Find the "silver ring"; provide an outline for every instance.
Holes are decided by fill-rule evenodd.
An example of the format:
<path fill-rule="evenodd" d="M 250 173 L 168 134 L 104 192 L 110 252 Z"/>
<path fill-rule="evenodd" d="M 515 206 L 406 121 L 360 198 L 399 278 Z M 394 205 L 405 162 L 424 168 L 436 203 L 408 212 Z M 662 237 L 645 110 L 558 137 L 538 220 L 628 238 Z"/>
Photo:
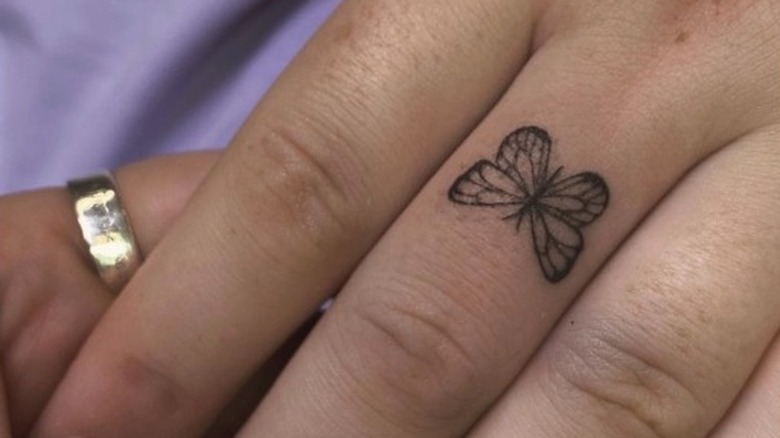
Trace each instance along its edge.
<path fill-rule="evenodd" d="M 101 278 L 113 291 L 120 292 L 141 264 L 141 255 L 129 220 L 123 206 L 113 178 L 109 172 L 84 178 L 68 181 L 67 187 L 73 199 L 76 216 L 84 239 Z"/>

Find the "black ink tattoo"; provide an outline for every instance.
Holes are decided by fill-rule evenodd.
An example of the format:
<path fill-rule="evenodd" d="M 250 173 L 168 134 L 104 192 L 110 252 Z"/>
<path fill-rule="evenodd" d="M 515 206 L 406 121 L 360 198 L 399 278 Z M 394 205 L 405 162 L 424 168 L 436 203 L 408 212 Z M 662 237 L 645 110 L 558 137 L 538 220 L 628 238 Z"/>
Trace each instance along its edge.
<path fill-rule="evenodd" d="M 448 194 L 450 200 L 456 203 L 476 206 L 512 208 L 512 213 L 502 219 L 517 221 L 515 226 L 518 231 L 526 215 L 530 216 L 530 224 L 535 251 L 545 278 L 552 283 L 557 283 L 567 276 L 583 247 L 583 239 L 580 229 L 597 219 L 607 207 L 609 199 L 609 190 L 601 176 L 592 172 L 585 172 L 564 178 L 560 176 L 563 167 L 559 167 L 548 177 L 548 166 L 552 142 L 548 133 L 539 127 L 529 126 L 520 129 L 507 136 L 500 146 L 494 162 L 483 160 L 479 161 L 455 181 Z"/>

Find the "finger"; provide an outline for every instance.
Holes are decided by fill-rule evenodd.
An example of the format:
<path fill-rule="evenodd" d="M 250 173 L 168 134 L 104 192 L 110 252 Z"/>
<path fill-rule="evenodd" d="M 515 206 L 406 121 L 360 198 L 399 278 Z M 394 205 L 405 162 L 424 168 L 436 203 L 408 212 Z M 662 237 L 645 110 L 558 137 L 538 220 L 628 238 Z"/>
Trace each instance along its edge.
<path fill-rule="evenodd" d="M 780 422 L 777 414 L 780 410 L 780 337 L 777 337 L 764 356 L 761 363 L 748 382 L 737 401 L 725 418 L 711 435 L 711 438 L 772 438 L 780 436 Z"/>
<path fill-rule="evenodd" d="M 143 254 L 149 254 L 182 211 L 196 189 L 203 181 L 218 159 L 220 152 L 214 151 L 192 152 L 158 157 L 126 165 L 117 169 L 114 173 L 120 193 L 128 215 L 132 221 L 139 247 Z"/>
<path fill-rule="evenodd" d="M 778 97 L 777 83 L 732 80 L 739 69 L 733 66 L 735 40 L 741 54 L 759 12 L 744 8 L 743 21 L 734 22 L 729 33 L 711 35 L 697 30 L 710 16 L 696 15 L 686 24 L 667 18 L 682 13 L 680 2 L 565 2 L 546 12 L 537 27 L 550 33 L 498 105 L 434 177 L 377 244 L 341 292 L 336 303 L 295 356 L 244 432 L 246 436 L 460 436 L 510 383 L 568 305 L 611 252 L 690 166 L 757 124 L 777 119 L 778 108 L 768 100 Z M 543 124 L 553 137 L 548 174 L 563 165 L 562 179 L 587 170 L 601 175 L 611 190 L 607 210 L 589 226 L 556 229 L 576 229 L 583 237 L 585 245 L 567 277 L 548 281 L 541 268 L 541 252 L 534 253 L 542 231 L 533 230 L 527 214 L 522 222 L 500 221 L 500 217 L 519 217 L 525 206 L 539 201 L 530 194 L 520 206 L 498 207 L 452 204 L 447 192 L 469 175 L 475 161 L 488 169 L 459 195 L 492 180 L 494 188 L 473 203 L 499 203 L 516 182 L 508 175 L 500 176 L 496 148 L 508 132 L 528 123 Z M 674 42 L 682 24 L 695 32 L 685 45 Z M 768 79 L 775 67 L 762 61 L 750 63 Z M 556 33 L 557 19 L 580 24 Z M 755 56 L 768 54 L 756 45 Z M 593 12 L 599 20 L 586 19 Z"/>
<path fill-rule="evenodd" d="M 319 314 L 305 324 L 262 366 L 223 409 L 221 414 L 204 435 L 208 438 L 218 438 L 235 436 L 268 391 L 278 376 L 319 319 Z"/>
<path fill-rule="evenodd" d="M 0 342 L 3 347 L 2 366 L 6 380 L 14 431 L 21 436 L 26 436 L 33 422 L 54 390 L 84 339 L 111 302 L 114 296 L 97 276 L 74 215 L 72 201 L 64 189 L 47 189 L 4 197 L 0 201 L 0 256 L 2 268 L 0 275 Z M 120 168 L 116 172 L 117 186 L 138 239 L 141 252 L 148 253 L 182 208 L 191 193 L 216 159 L 216 153 L 194 153 L 148 160 Z"/>
<path fill-rule="evenodd" d="M 67 433 L 121 436 L 173 436 L 198 434 L 235 389 L 342 283 L 346 275 L 431 172 L 475 124 L 516 73 L 530 43 L 530 2 L 504 1 L 371 1 L 347 0 L 266 97 L 169 234 L 155 250 L 88 341 L 41 422 L 41 434 Z M 463 39 L 464 32 L 480 37 Z M 78 406 L 91 406 L 89 413 Z"/>
<path fill-rule="evenodd" d="M 512 437 L 516 436 L 557 437 L 703 437 L 717 424 L 737 395 L 780 326 L 780 294 L 777 287 L 780 277 L 776 262 L 780 254 L 780 225 L 775 218 L 780 208 L 780 158 L 776 153 L 780 138 L 780 127 L 743 138 L 696 169 L 660 206 L 602 272 L 563 319 L 535 359 L 472 435 L 476 437 Z"/>
<path fill-rule="evenodd" d="M 112 295 L 97 276 L 81 243 L 71 204 L 64 190 L 42 190 L 0 199 L 0 233 L 3 237 L 0 243 L 0 255 L 3 259 L 0 275 L 0 343 L 2 347 L 2 367 L 5 380 L 13 431 L 20 436 L 26 436 L 32 424 L 83 341 L 100 316 L 110 304 Z"/>

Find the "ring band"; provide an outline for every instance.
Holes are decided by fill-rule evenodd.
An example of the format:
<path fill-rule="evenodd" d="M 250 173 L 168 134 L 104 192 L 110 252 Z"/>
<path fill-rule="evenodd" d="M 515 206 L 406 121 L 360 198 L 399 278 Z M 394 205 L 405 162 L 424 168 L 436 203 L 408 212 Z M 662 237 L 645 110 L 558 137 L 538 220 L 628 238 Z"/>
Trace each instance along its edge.
<path fill-rule="evenodd" d="M 140 265 L 141 257 L 133 231 L 122 204 L 113 178 L 109 172 L 84 178 L 68 181 L 67 187 L 73 199 L 76 216 L 84 239 L 101 278 L 115 292 L 120 292 Z"/>

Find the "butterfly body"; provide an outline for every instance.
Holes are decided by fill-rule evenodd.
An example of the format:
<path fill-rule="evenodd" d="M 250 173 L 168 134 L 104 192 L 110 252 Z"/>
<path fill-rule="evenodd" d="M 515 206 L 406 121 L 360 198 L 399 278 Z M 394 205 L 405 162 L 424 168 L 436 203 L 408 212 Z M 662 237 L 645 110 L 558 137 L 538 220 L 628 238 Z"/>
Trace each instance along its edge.
<path fill-rule="evenodd" d="M 538 189 L 535 193 L 531 194 L 522 202 L 520 210 L 502 218 L 504 220 L 516 219 L 516 229 L 519 230 L 525 216 L 529 211 L 530 209 L 537 208 L 537 203 L 543 196 L 546 190 L 550 187 L 552 182 L 554 182 L 557 176 L 563 168 L 559 167 L 550 178 L 545 186 Z"/>
<path fill-rule="evenodd" d="M 500 208 L 518 208 L 503 219 L 515 219 L 518 231 L 526 216 L 530 217 L 531 232 L 538 261 L 547 280 L 554 283 L 562 280 L 570 271 L 583 247 L 583 239 L 580 229 L 600 216 L 606 208 L 609 198 L 609 191 L 603 179 L 597 173 L 585 172 L 561 179 L 562 167 L 558 168 L 548 177 L 549 158 L 552 142 L 548 133 L 540 128 L 531 126 L 519 129 L 506 137 L 499 148 L 495 161 L 480 160 L 455 181 L 448 194 L 453 202 L 466 205 Z"/>

